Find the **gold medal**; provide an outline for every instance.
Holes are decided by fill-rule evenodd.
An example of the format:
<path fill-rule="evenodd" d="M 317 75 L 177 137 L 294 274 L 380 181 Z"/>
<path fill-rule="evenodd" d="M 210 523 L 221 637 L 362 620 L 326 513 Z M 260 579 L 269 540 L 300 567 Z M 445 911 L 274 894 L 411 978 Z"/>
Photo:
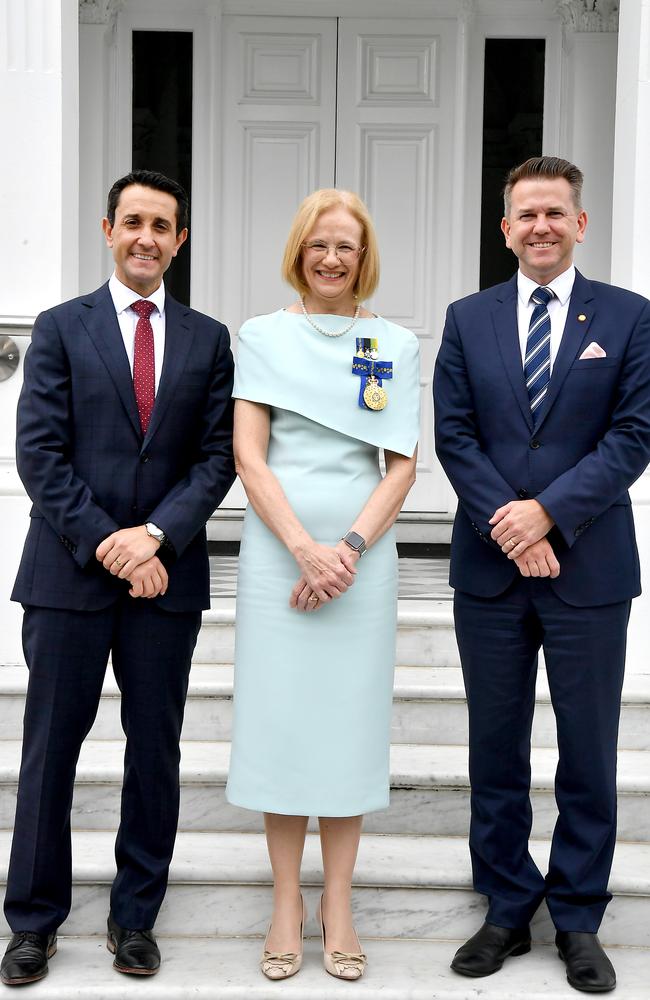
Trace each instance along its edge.
<path fill-rule="evenodd" d="M 376 411 L 382 410 L 386 407 L 388 400 L 387 394 L 383 388 L 379 386 L 377 380 L 373 378 L 369 378 L 363 393 L 363 398 L 366 405 L 369 409 Z"/>

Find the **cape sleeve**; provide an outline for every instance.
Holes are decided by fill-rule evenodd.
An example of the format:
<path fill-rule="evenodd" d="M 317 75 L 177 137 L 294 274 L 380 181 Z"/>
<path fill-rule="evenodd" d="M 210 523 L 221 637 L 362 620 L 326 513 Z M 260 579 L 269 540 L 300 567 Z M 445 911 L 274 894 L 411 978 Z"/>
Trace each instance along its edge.
<path fill-rule="evenodd" d="M 366 410 L 358 405 L 360 382 L 352 370 L 355 338 L 328 338 L 314 332 L 299 315 L 281 312 L 250 319 L 239 329 L 234 397 L 296 412 L 322 425 L 372 445 L 410 457 L 415 450 L 419 431 L 419 345 L 416 336 L 402 327 L 380 318 L 368 321 L 363 334 L 378 338 L 381 359 L 392 362 L 393 376 L 383 384 L 388 396 L 388 405 L 381 411 Z"/>

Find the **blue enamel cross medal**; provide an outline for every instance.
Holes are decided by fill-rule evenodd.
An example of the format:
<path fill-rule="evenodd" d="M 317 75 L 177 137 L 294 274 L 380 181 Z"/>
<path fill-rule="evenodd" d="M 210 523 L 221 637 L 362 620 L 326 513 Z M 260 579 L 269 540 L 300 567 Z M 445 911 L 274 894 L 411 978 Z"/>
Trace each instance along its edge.
<path fill-rule="evenodd" d="M 377 411 L 384 409 L 388 402 L 388 396 L 382 385 L 382 380 L 393 378 L 392 362 L 378 360 L 379 356 L 378 341 L 373 338 L 356 338 L 356 352 L 352 366 L 352 373 L 361 377 L 358 404 L 362 408 Z"/>

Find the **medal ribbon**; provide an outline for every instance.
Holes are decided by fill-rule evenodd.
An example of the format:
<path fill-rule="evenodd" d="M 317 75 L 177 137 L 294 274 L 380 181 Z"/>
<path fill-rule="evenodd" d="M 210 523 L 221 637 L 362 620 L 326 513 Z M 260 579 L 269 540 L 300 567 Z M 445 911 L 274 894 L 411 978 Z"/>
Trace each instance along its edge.
<path fill-rule="evenodd" d="M 353 374 L 360 376 L 360 387 L 358 404 L 361 408 L 370 409 L 365 402 L 363 395 L 369 378 L 372 377 L 376 378 L 379 386 L 381 387 L 383 379 L 392 379 L 393 375 L 392 362 L 382 361 L 377 361 L 366 358 L 355 357 L 353 360 L 352 369 Z"/>

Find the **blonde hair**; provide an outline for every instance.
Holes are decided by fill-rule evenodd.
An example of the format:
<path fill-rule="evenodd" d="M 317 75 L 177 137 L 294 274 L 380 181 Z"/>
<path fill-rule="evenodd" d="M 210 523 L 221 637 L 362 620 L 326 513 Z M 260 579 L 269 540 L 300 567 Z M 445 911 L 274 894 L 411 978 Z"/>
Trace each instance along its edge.
<path fill-rule="evenodd" d="M 379 254 L 375 230 L 367 208 L 359 196 L 350 191 L 333 189 L 322 189 L 314 192 L 305 198 L 299 207 L 292 224 L 285 249 L 282 265 L 282 276 L 301 296 L 310 291 L 302 273 L 302 244 L 309 236 L 321 214 L 331 209 L 341 207 L 347 209 L 361 225 L 362 231 L 361 243 L 365 250 L 360 256 L 360 267 L 354 290 L 358 299 L 362 301 L 370 297 L 377 287 L 379 280 Z"/>

